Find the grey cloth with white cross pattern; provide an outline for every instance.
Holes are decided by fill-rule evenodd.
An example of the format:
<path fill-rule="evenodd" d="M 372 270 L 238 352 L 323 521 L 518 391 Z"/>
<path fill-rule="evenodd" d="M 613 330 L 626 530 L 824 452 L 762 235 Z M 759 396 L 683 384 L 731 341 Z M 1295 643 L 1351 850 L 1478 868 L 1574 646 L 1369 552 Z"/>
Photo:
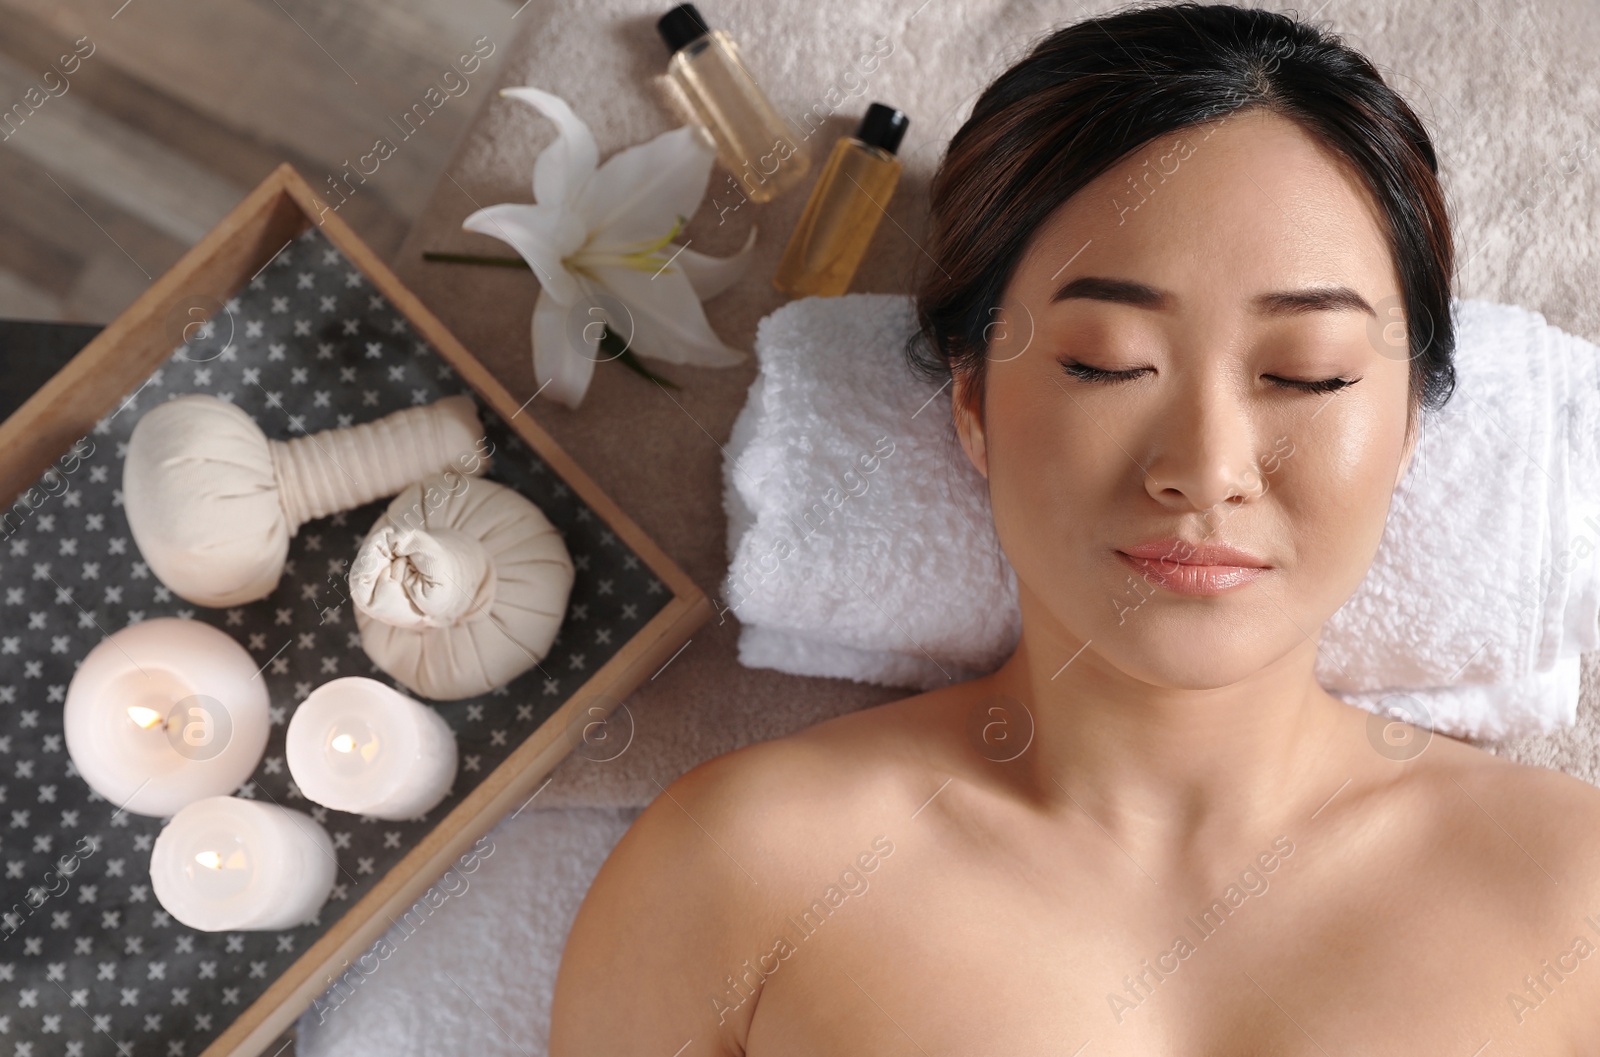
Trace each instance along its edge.
<path fill-rule="evenodd" d="M 671 599 L 670 592 L 585 503 L 480 400 L 479 410 L 494 455 L 489 476 L 533 500 L 561 532 L 576 568 L 567 612 L 551 651 L 534 669 L 491 694 L 433 705 L 457 733 L 461 764 L 450 796 L 419 821 L 387 822 L 308 804 L 293 786 L 284 759 L 284 729 L 294 706 L 325 680 L 356 674 L 390 681 L 362 651 L 342 579 L 359 543 L 386 506 L 387 499 L 305 524 L 292 540 L 285 575 L 271 597 L 230 610 L 197 607 L 171 594 L 140 558 L 121 507 L 120 483 L 127 439 L 142 410 L 175 395 L 199 391 L 247 409 L 269 437 L 283 439 L 360 422 L 470 389 L 315 226 L 290 243 L 201 326 L 176 318 L 179 343 L 172 357 L 9 509 L 0 531 L 0 1057 L 118 1054 L 176 1057 L 198 1054 L 442 818 Z M 339 870 L 331 899 L 312 923 L 276 932 L 206 933 L 188 929 L 163 911 L 152 895 L 147 866 L 162 820 L 116 811 L 78 777 L 65 751 L 61 708 L 76 665 L 104 636 L 129 624 L 163 615 L 202 620 L 235 637 L 263 667 L 271 700 L 271 732 L 263 761 L 238 793 L 309 812 L 334 838 Z"/>

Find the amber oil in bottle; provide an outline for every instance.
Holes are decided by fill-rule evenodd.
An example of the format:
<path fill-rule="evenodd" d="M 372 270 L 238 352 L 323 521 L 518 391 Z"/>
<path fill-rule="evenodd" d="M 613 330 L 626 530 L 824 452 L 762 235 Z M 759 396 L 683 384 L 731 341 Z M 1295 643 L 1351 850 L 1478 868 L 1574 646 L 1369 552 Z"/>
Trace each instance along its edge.
<path fill-rule="evenodd" d="M 854 136 L 843 136 L 835 143 L 773 277 L 774 287 L 793 296 L 835 296 L 846 292 L 879 224 L 900 177 L 903 165 L 895 153 L 910 120 L 903 112 L 876 101 L 869 106 Z"/>

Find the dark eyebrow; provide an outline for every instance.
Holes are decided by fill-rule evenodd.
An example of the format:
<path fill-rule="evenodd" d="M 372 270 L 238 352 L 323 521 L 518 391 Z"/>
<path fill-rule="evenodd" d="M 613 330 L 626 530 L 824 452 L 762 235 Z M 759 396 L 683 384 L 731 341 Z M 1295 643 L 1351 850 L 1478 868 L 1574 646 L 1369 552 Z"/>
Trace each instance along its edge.
<path fill-rule="evenodd" d="M 1376 311 L 1355 290 L 1343 285 L 1260 294 L 1253 299 L 1252 305 L 1260 313 L 1270 315 L 1288 315 L 1319 311 L 1355 310 L 1376 318 Z M 1133 281 L 1091 276 L 1082 276 L 1069 281 L 1059 288 L 1051 298 L 1051 303 L 1072 299 L 1086 299 L 1157 309 L 1169 308 L 1173 300 L 1171 295 L 1145 284 Z"/>
<path fill-rule="evenodd" d="M 1051 299 L 1051 303 L 1075 298 L 1110 302 L 1159 309 L 1168 307 L 1170 299 L 1167 294 L 1145 284 L 1132 281 L 1090 276 L 1081 276 L 1067 282 L 1058 289 Z"/>
<path fill-rule="evenodd" d="M 1323 310 L 1328 311 L 1352 310 L 1362 312 L 1376 319 L 1376 313 L 1372 306 L 1354 290 L 1346 286 L 1331 286 L 1262 294 L 1254 298 L 1254 306 L 1263 314 L 1281 315 L 1294 314 Z"/>

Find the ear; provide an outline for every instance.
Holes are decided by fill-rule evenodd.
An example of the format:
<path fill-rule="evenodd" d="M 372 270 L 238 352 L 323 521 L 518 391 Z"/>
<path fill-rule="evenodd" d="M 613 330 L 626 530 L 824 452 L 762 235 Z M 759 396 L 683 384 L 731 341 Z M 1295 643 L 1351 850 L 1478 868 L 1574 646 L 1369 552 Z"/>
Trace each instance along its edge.
<path fill-rule="evenodd" d="M 952 376 L 952 414 L 958 437 L 969 459 L 984 477 L 988 478 L 986 441 L 981 407 L 973 408 L 973 387 L 970 381 L 970 372 L 957 370 Z"/>

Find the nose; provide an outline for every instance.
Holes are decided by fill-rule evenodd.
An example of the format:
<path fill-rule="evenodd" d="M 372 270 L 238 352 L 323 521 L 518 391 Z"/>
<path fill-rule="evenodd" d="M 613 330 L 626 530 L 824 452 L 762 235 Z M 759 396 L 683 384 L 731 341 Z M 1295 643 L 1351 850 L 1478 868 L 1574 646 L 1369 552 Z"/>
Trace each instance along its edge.
<path fill-rule="evenodd" d="M 1175 394 L 1155 418 L 1144 465 L 1146 493 L 1173 512 L 1208 511 L 1225 504 L 1236 505 L 1260 494 L 1263 487 L 1257 464 L 1257 428 L 1242 404 L 1221 381 L 1197 384 Z"/>

